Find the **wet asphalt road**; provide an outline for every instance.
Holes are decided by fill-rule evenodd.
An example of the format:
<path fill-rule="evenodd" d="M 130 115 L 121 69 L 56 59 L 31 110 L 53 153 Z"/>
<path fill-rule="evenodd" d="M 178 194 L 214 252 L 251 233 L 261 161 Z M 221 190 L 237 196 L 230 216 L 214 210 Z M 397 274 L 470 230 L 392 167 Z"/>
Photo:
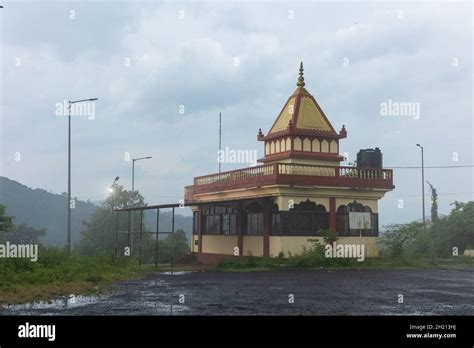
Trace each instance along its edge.
<path fill-rule="evenodd" d="M 220 272 L 208 271 L 187 273 L 183 272 L 172 275 L 164 273 L 150 274 L 140 280 L 126 281 L 115 284 L 109 293 L 99 296 L 76 297 L 74 301 L 58 300 L 51 303 L 39 303 L 11 306 L 0 309 L 0 315 L 205 315 L 474 315 L 474 267 L 460 267 L 449 270 L 378 270 L 305 271 L 285 270 L 269 272 Z M 289 303 L 291 293 L 294 297 L 294 303 Z M 403 303 L 399 303 L 399 295 L 403 295 Z"/>

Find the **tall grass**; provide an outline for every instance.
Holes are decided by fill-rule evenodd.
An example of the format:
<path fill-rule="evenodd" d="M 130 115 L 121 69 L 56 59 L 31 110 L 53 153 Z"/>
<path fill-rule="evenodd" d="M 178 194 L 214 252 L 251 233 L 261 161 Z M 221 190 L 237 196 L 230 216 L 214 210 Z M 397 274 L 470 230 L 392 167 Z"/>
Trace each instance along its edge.
<path fill-rule="evenodd" d="M 285 258 L 282 252 L 276 257 L 259 257 L 249 256 L 245 258 L 228 258 L 220 260 L 216 267 L 219 270 L 257 270 L 262 269 L 266 270 L 279 269 L 374 269 L 392 269 L 415 268 L 432 268 L 442 266 L 459 264 L 474 265 L 474 259 L 467 257 L 459 257 L 441 260 L 430 256 L 424 257 L 411 257 L 402 255 L 397 257 L 379 257 L 365 258 L 363 262 L 359 262 L 354 258 L 329 258 L 325 257 L 323 245 L 315 242 L 310 249 L 303 248 L 302 253 L 297 255 L 290 254 Z"/>
<path fill-rule="evenodd" d="M 90 282 L 94 283 L 116 279 L 136 271 L 138 267 L 136 261 L 132 260 L 121 259 L 114 261 L 111 253 L 103 253 L 89 257 L 74 255 L 70 257 L 65 249 L 61 248 L 53 248 L 40 248 L 38 262 L 32 262 L 28 259 L 0 259 L 0 290 L 7 290 L 19 285 L 33 286 L 40 284 L 55 284 L 59 285 L 70 282 Z"/>
<path fill-rule="evenodd" d="M 343 267 L 360 265 L 360 262 L 354 259 L 340 258 L 329 258 L 325 257 L 325 247 L 316 240 L 310 240 L 313 245 L 309 248 L 303 248 L 301 253 L 296 255 L 290 253 L 286 258 L 282 252 L 276 258 L 266 257 L 258 257 L 250 256 L 241 259 L 233 258 L 229 258 L 220 260 L 217 265 L 217 269 L 221 270 L 242 269 L 257 269 L 261 268 L 265 269 L 288 268 L 309 268 L 332 267 Z"/>

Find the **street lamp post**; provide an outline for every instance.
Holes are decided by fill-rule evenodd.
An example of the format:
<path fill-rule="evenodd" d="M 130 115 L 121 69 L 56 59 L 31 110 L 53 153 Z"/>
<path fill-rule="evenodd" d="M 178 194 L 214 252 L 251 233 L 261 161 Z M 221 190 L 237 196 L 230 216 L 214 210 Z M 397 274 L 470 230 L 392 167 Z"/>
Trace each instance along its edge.
<path fill-rule="evenodd" d="M 120 177 L 118 175 L 114 180 L 112 184 L 109 189 L 109 192 L 112 193 L 114 192 L 114 189 L 113 188 L 115 184 L 116 184 Z"/>
<path fill-rule="evenodd" d="M 425 210 L 425 202 L 424 183 L 424 149 L 422 145 L 418 144 L 415 145 L 421 148 L 421 152 L 422 178 L 422 207 L 423 221 L 423 225 L 424 231 L 426 231 L 426 227 Z"/>
<path fill-rule="evenodd" d="M 111 195 L 112 199 L 111 200 L 112 209 L 114 209 L 114 187 L 119 179 L 119 176 L 117 176 L 114 180 L 112 184 L 109 189 L 109 191 Z"/>
<path fill-rule="evenodd" d="M 68 101 L 68 190 L 67 213 L 67 245 L 69 256 L 71 253 L 71 108 L 72 104 L 83 102 L 90 102 L 98 100 L 98 98 L 90 98 L 88 99 L 79 100 L 73 101 Z"/>
<path fill-rule="evenodd" d="M 133 158 L 132 161 L 132 207 L 134 207 L 134 172 L 135 162 L 141 160 L 145 160 L 153 158 L 150 156 L 146 156 L 148 157 Z M 131 217 L 131 236 L 130 240 L 131 242 L 130 249 L 134 248 L 133 247 L 133 235 L 134 223 L 133 225 L 134 219 L 133 220 L 134 214 L 134 213 L 132 210 Z"/>

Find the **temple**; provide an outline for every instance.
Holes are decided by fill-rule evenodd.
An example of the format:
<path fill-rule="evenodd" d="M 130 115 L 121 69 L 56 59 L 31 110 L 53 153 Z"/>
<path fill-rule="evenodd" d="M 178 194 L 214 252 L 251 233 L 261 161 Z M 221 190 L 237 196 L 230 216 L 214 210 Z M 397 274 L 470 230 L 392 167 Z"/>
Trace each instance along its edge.
<path fill-rule="evenodd" d="M 337 244 L 364 244 L 366 257 L 378 256 L 378 200 L 394 188 L 392 170 L 382 168 L 382 155 L 379 149 L 360 150 L 357 163 L 353 166 L 339 166 L 344 159 L 339 153 L 339 141 L 347 137 L 347 131 L 344 125 L 337 133 L 318 103 L 305 87 L 303 66 L 301 62 L 295 91 L 287 100 L 267 134 L 259 130 L 257 140 L 264 143 L 264 157 L 258 160 L 261 164 L 253 167 L 196 177 L 192 186 L 185 187 L 185 204 L 193 209 L 193 230 L 192 251 L 201 263 L 215 263 L 222 255 L 245 256 L 276 256 L 302 253 L 303 248 L 311 248 L 310 239 L 323 239 L 320 232 L 331 230 L 338 236 Z"/>

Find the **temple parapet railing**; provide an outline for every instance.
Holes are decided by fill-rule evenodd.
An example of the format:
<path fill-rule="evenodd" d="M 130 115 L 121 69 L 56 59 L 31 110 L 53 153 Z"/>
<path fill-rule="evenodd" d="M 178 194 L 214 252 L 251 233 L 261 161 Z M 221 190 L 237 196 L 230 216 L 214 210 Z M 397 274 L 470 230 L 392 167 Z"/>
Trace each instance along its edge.
<path fill-rule="evenodd" d="M 393 189 L 393 171 L 389 169 L 367 168 L 362 168 L 346 166 L 330 166 L 288 163 L 274 163 L 208 175 L 198 177 L 194 178 L 194 185 L 186 187 L 186 196 L 190 195 L 209 192 L 231 190 L 235 189 L 257 187 L 267 185 L 297 185 L 347 187 Z"/>
<path fill-rule="evenodd" d="M 198 177 L 194 178 L 194 184 L 195 186 L 212 184 L 217 183 L 229 182 L 252 178 L 263 176 L 273 175 L 275 167 L 274 165 L 262 165 L 258 166 L 226 172 Z"/>

